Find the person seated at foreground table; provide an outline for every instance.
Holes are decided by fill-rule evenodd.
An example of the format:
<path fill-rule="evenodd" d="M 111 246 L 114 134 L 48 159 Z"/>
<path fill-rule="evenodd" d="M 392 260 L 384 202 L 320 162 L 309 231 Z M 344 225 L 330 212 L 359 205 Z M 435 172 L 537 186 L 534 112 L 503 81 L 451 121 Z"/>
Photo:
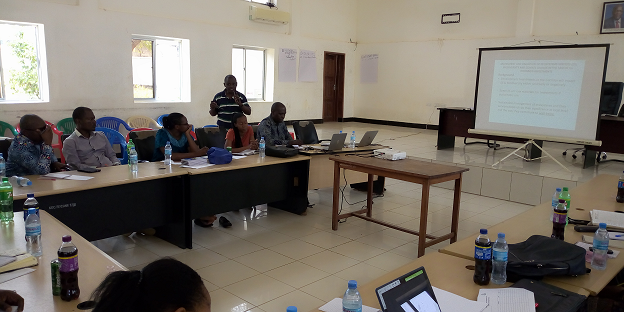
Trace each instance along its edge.
<path fill-rule="evenodd" d="M 6 176 L 44 175 L 53 172 L 68 170 L 69 167 L 59 162 L 56 157 L 51 146 L 53 135 L 51 127 L 45 123 L 43 119 L 36 115 L 32 114 L 26 114 L 20 120 L 20 134 L 15 137 L 8 150 L 8 155 L 6 163 Z"/>
<path fill-rule="evenodd" d="M 262 120 L 258 127 L 258 137 L 260 138 L 264 137 L 266 144 L 271 146 L 276 145 L 302 145 L 302 140 L 293 140 L 284 122 L 286 111 L 285 105 L 280 102 L 275 102 L 271 107 L 271 114 Z"/>
<path fill-rule="evenodd" d="M 69 166 L 74 169 L 79 169 L 120 165 L 121 163 L 117 157 L 107 137 L 101 132 L 95 132 L 96 122 L 95 116 L 91 109 L 84 107 L 78 107 L 72 112 L 72 117 L 76 125 L 76 129 L 63 143 L 63 153 Z"/>
<path fill-rule="evenodd" d="M 163 258 L 150 263 L 141 270 L 125 271 L 118 271 L 110 273 L 95 290 L 91 297 L 95 302 L 95 306 L 92 312 L 183 312 L 187 311 L 200 312 L 211 312 L 211 299 L 208 291 L 205 287 L 201 278 L 192 268 L 176 260 L 169 258 Z"/>
<path fill-rule="evenodd" d="M 225 148 L 232 147 L 232 152 L 235 153 L 241 152 L 249 149 L 254 150 L 258 150 L 258 141 L 254 137 L 254 135 L 252 127 L 248 125 L 246 116 L 240 113 L 235 113 L 232 118 L 232 128 L 227 131 L 226 138 Z"/>
<path fill-rule="evenodd" d="M 14 291 L 10 290 L 0 290 L 0 311 L 13 312 L 22 312 L 24 308 L 24 299 Z M 12 310 L 12 306 L 17 306 L 17 310 L 13 309 Z"/>

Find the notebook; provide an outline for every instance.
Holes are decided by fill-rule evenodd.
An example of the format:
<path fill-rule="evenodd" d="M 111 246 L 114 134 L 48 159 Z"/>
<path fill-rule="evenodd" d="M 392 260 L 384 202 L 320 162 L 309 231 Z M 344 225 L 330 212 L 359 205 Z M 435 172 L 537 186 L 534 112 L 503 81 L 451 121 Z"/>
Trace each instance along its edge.
<path fill-rule="evenodd" d="M 590 218 L 591 220 L 589 225 L 599 225 L 599 223 L 606 223 L 608 229 L 613 230 L 624 230 L 624 213 L 619 213 L 607 211 L 597 210 L 592 210 L 590 213 Z"/>
<path fill-rule="evenodd" d="M 432 287 L 423 266 L 411 272 L 389 282 L 381 286 L 376 289 L 376 294 L 383 312 L 441 312 L 441 311 Z"/>

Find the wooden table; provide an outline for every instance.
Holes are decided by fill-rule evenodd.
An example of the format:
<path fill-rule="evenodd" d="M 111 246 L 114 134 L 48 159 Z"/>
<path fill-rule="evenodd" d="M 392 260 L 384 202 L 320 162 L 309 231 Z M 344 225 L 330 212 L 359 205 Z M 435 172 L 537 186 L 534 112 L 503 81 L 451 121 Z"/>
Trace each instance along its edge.
<path fill-rule="evenodd" d="M 617 203 L 615 199 L 618 177 L 611 175 L 600 175 L 570 191 L 572 200 L 569 214 L 572 218 L 589 220 L 589 209 L 596 209 L 612 211 L 617 210 L 624 210 L 624 204 Z M 505 233 L 507 242 L 512 244 L 524 241 L 532 235 L 541 235 L 549 237 L 552 233 L 552 222 L 548 219 L 552 210 L 551 203 L 547 202 L 537 206 L 532 209 L 489 228 L 489 235 L 492 240 L 499 231 Z M 554 281 L 584 288 L 594 295 L 601 291 L 624 267 L 624 257 L 620 255 L 614 259 L 607 259 L 607 269 L 603 271 L 594 270 L 589 274 L 576 277 L 571 276 L 553 277 L 543 279 L 548 282 Z M 474 259 L 474 237 L 469 237 L 443 248 L 440 252 L 470 260 Z M 582 234 L 593 236 L 593 233 L 583 233 L 575 232 L 572 225 L 566 225 L 564 237 L 567 242 L 574 243 L 582 241 Z M 586 263 L 588 268 L 590 263 Z"/>
<path fill-rule="evenodd" d="M 448 239 L 453 243 L 457 240 L 461 189 L 462 173 L 468 171 L 468 168 L 456 167 L 408 159 L 392 161 L 374 158 L 367 158 L 355 156 L 337 155 L 329 158 L 334 162 L 334 181 L 333 198 L 332 229 L 337 230 L 338 220 L 352 216 L 383 225 L 388 227 L 419 236 L 418 251 L 418 257 L 423 256 L 427 247 Z M 373 175 L 383 176 L 405 181 L 422 184 L 422 191 L 420 225 L 419 231 L 415 231 L 372 218 L 372 203 Z M 430 185 L 455 180 L 453 210 L 450 233 L 439 237 L 426 234 Z M 361 172 L 368 174 L 367 208 L 339 215 L 341 169 L 346 169 Z M 432 239 L 426 242 L 426 238 Z"/>
<path fill-rule="evenodd" d="M 127 269 L 125 267 L 98 249 L 85 239 L 50 215 L 46 211 L 40 210 L 42 229 L 43 255 L 38 257 L 39 265 L 34 267 L 34 272 L 0 284 L 1 289 L 14 290 L 25 299 L 25 311 L 80 311 L 75 307 L 79 303 L 88 300 L 93 291 L 110 272 Z M 78 300 L 67 302 L 61 300 L 59 296 L 52 296 L 51 270 L 50 261 L 57 258 L 57 251 L 61 244 L 63 235 L 72 235 L 72 242 L 78 247 L 79 263 L 79 268 L 78 276 L 81 293 Z M 14 222 L 9 224 L 0 224 L 0 249 L 20 248 L 25 249 L 23 216 L 20 212 L 15 214 Z"/>

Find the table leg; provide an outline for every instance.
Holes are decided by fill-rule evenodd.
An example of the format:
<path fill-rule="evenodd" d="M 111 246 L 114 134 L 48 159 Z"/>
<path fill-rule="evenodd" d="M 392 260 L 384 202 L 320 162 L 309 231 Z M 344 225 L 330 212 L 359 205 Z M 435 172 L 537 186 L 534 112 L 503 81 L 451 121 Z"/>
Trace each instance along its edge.
<path fill-rule="evenodd" d="M 418 257 L 422 257 L 425 253 L 426 231 L 427 226 L 428 206 L 430 186 L 428 180 L 422 187 L 421 209 L 419 234 L 418 253 Z"/>
<path fill-rule="evenodd" d="M 450 243 L 454 243 L 457 239 L 458 227 L 459 215 L 460 201 L 461 191 L 462 175 L 460 172 L 460 177 L 455 180 L 454 195 L 452 218 L 451 231 L 454 235 L 450 240 Z"/>
<path fill-rule="evenodd" d="M 374 183 L 372 174 L 368 174 L 368 181 L 367 188 L 368 186 L 367 193 L 367 214 L 366 212 L 367 217 L 372 217 L 372 213 L 373 195 L 373 189 Z"/>
<path fill-rule="evenodd" d="M 339 200 L 340 178 L 340 167 L 338 162 L 334 162 L 334 176 L 333 195 L 332 218 L 332 229 L 337 231 L 338 221 Z"/>

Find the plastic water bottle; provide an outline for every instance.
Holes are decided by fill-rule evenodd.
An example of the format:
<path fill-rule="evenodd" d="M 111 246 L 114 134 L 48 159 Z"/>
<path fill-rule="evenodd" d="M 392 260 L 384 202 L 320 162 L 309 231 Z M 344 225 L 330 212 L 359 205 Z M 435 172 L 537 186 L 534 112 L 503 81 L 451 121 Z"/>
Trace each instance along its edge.
<path fill-rule="evenodd" d="M 561 188 L 556 188 L 556 190 L 552 198 L 550 221 L 552 222 L 553 220 L 553 212 L 554 210 L 557 206 L 559 202 L 559 198 L 562 190 Z"/>
<path fill-rule="evenodd" d="M 172 163 L 172 149 L 171 145 L 169 141 L 168 140 L 164 148 L 164 153 L 165 157 L 164 164 L 167 165 L 171 165 Z"/>
<path fill-rule="evenodd" d="M 259 142 L 259 152 L 260 158 L 265 158 L 266 154 L 266 143 L 264 137 L 261 137 L 261 140 Z"/>
<path fill-rule="evenodd" d="M 5 177 L 6 175 L 6 163 L 2 153 L 0 153 L 0 178 Z"/>
<path fill-rule="evenodd" d="M 26 248 L 27 252 L 36 257 L 41 256 L 42 254 L 41 228 L 41 223 L 39 217 L 35 208 L 30 208 L 28 211 L 28 215 L 25 222 L 25 230 Z"/>
<path fill-rule="evenodd" d="M 77 247 L 73 244 L 69 235 L 66 235 L 61 238 L 63 242 L 57 253 L 60 264 L 59 271 L 60 271 L 61 289 L 61 299 L 65 301 L 69 301 L 80 298 L 80 291 L 78 283 L 78 252 Z"/>
<path fill-rule="evenodd" d="M 356 146 L 356 138 L 355 131 L 352 131 L 351 138 L 350 136 L 350 141 L 349 148 L 354 149 Z"/>
<path fill-rule="evenodd" d="M 133 146 L 128 155 L 128 164 L 132 172 L 138 172 L 138 156 L 136 151 L 134 147 Z"/>
<path fill-rule="evenodd" d="M 129 155 L 130 150 L 133 148 L 135 148 L 135 144 L 133 143 L 132 139 L 129 139 L 127 145 L 127 151 Z"/>
<path fill-rule="evenodd" d="M 620 177 L 618 183 L 618 192 L 616 197 L 616 201 L 619 203 L 624 203 L 624 171 L 623 173 Z"/>
<path fill-rule="evenodd" d="M 289 306 L 286 311 L 289 312 L 297 312 L 297 307 L 293 306 Z"/>
<path fill-rule="evenodd" d="M 9 178 L 9 182 L 13 185 L 18 185 L 23 187 L 32 185 L 32 183 L 28 178 L 16 176 L 13 176 Z"/>
<path fill-rule="evenodd" d="M 0 186 L 0 219 L 2 223 L 13 222 L 14 215 L 13 210 L 13 188 L 7 177 L 3 177 Z"/>
<path fill-rule="evenodd" d="M 608 250 L 609 240 L 608 232 L 606 228 L 606 223 L 600 223 L 598 229 L 595 233 L 593 240 L 593 255 L 591 263 L 591 268 L 598 270 L 605 270 L 607 265 L 607 254 Z"/>
<path fill-rule="evenodd" d="M 354 280 L 349 280 L 348 284 L 348 288 L 345 293 L 343 297 L 343 312 L 362 312 L 362 299 L 358 290 L 357 289 L 357 282 Z"/>
<path fill-rule="evenodd" d="M 28 212 L 31 208 L 36 210 L 36 214 L 40 217 L 39 210 L 39 205 L 37 200 L 35 199 L 34 194 L 27 194 L 27 198 L 24 203 L 23 206 L 23 211 L 24 221 L 26 221 L 26 217 L 28 216 Z"/>
<path fill-rule="evenodd" d="M 493 250 L 492 265 L 492 270 L 491 279 L 492 283 L 500 285 L 505 283 L 507 278 L 506 271 L 506 267 L 508 259 L 508 245 L 505 239 L 505 233 L 498 233 L 498 237 L 492 246 Z"/>

